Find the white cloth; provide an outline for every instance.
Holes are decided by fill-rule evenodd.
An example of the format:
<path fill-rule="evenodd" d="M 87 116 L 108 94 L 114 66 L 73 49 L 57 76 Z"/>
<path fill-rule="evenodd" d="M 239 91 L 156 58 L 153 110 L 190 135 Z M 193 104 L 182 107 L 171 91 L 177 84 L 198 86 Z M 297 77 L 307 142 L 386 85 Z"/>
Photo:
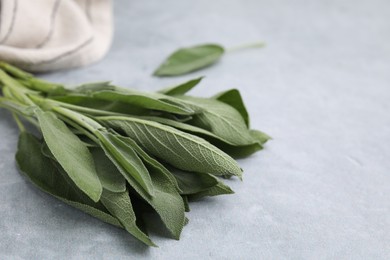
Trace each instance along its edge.
<path fill-rule="evenodd" d="M 109 48 L 112 40 L 112 5 L 111 0 L 0 0 L 0 60 L 8 62 L 30 71 L 49 71 L 82 66 L 96 61 L 102 58 Z"/>

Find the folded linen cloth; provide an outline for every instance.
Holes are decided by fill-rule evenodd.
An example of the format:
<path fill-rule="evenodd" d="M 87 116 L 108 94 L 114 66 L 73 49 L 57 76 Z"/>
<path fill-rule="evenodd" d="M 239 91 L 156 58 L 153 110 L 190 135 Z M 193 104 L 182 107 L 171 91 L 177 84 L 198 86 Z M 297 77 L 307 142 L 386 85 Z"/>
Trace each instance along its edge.
<path fill-rule="evenodd" d="M 108 50 L 111 43 L 113 30 L 112 19 L 112 4 L 110 0 L 0 0 L 0 60 L 8 62 L 30 71 L 36 72 L 58 70 L 86 65 L 101 59 Z"/>

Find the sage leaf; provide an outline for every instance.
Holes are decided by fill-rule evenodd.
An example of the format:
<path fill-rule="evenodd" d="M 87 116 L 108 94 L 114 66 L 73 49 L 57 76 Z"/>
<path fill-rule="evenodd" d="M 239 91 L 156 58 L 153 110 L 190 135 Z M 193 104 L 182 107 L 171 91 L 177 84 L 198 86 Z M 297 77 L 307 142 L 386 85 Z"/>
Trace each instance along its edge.
<path fill-rule="evenodd" d="M 159 91 L 159 93 L 172 96 L 177 95 L 184 95 L 198 84 L 199 84 L 203 77 L 198 77 L 200 78 L 193 79 L 186 82 L 173 87 L 166 88 Z"/>
<path fill-rule="evenodd" d="M 68 129 L 68 127 L 51 112 L 43 112 L 37 109 L 36 113 L 44 139 L 53 155 L 69 176 L 76 185 L 79 188 L 94 201 L 97 202 L 100 198 L 102 190 L 102 186 L 97 175 L 92 156 L 88 149 L 79 138 Z"/>
<path fill-rule="evenodd" d="M 200 111 L 202 112 L 192 116 L 192 120 L 188 121 L 187 123 L 203 128 L 211 132 L 232 144 L 237 145 L 244 145 L 251 144 L 255 141 L 250 134 L 246 124 L 244 120 L 236 109 L 220 101 L 211 99 L 190 97 L 191 96 L 175 96 L 182 100 L 189 106 L 196 111 Z"/>
<path fill-rule="evenodd" d="M 156 93 L 145 94 L 145 93 L 134 91 L 128 91 L 124 92 L 118 91 L 110 91 L 100 91 L 92 94 L 92 97 L 98 99 L 112 101 L 117 101 L 148 109 L 163 111 L 170 113 L 185 115 L 190 115 L 194 113 L 194 111 L 180 103 L 175 103 L 172 98 L 166 97 L 162 95 L 161 96 Z"/>
<path fill-rule="evenodd" d="M 232 158 L 222 151 L 203 139 L 183 132 L 171 127 L 163 125 L 158 123 L 131 117 L 99 117 L 98 120 L 108 126 L 123 132 L 138 143 L 141 147 L 154 156 L 160 158 L 169 163 L 177 168 L 188 171 L 202 172 L 206 172 L 217 175 L 224 176 L 235 175 L 241 178 L 242 174 L 242 170 Z"/>
<path fill-rule="evenodd" d="M 91 151 L 94 160 L 97 173 L 101 183 L 102 183 L 103 188 L 109 191 L 114 192 L 126 192 L 126 180 L 121 174 L 115 166 L 106 155 L 102 149 L 98 148 L 92 148 Z"/>
<path fill-rule="evenodd" d="M 261 144 L 263 144 L 267 142 L 268 140 L 273 139 L 270 136 L 265 133 L 258 130 L 250 130 L 250 132 L 251 136 Z"/>
<path fill-rule="evenodd" d="M 225 52 L 224 48 L 222 46 L 215 44 L 204 44 L 186 48 L 182 48 L 176 51 L 169 56 L 157 69 L 154 73 L 155 76 L 174 76 L 181 75 L 195 71 L 209 66 L 217 62 Z"/>
<path fill-rule="evenodd" d="M 65 185 L 66 181 L 54 165 L 49 158 L 45 157 L 41 152 L 41 142 L 34 136 L 26 132 L 21 132 L 18 143 L 18 150 L 16 154 L 16 161 L 21 172 L 36 186 L 43 191 L 59 199 L 65 203 L 78 209 L 103 221 L 116 226 L 122 227 L 119 221 L 101 208 L 98 204 L 94 203 L 85 204 L 84 200 L 79 198 L 79 194 L 75 193 L 69 186 Z"/>
<path fill-rule="evenodd" d="M 171 170 L 177 181 L 180 189 L 182 192 L 179 194 L 184 195 L 194 194 L 196 193 L 207 190 L 212 187 L 218 184 L 218 180 L 213 176 L 209 174 L 204 173 L 188 172 L 182 171 L 175 169 Z"/>
<path fill-rule="evenodd" d="M 214 186 L 206 190 L 198 192 L 198 193 L 188 195 L 189 202 L 190 201 L 198 200 L 200 199 L 209 196 L 214 196 L 223 195 L 234 194 L 234 192 L 230 187 L 218 180 L 218 183 Z"/>
<path fill-rule="evenodd" d="M 166 176 L 170 181 L 173 186 L 180 192 L 181 191 L 175 177 L 172 174 L 167 168 L 155 159 L 153 158 L 142 149 L 135 141 L 130 138 L 119 136 L 117 137 L 119 138 L 125 142 L 133 148 L 141 159 L 147 164 L 151 167 L 153 168 L 161 174 Z"/>
<path fill-rule="evenodd" d="M 183 227 L 185 223 L 185 217 L 184 213 L 185 207 L 178 191 L 179 190 L 178 185 L 175 179 L 168 170 L 150 156 L 135 142 L 129 138 L 120 138 L 128 143 L 137 152 L 144 162 L 148 169 L 152 179 L 155 190 L 155 195 L 153 198 L 149 198 L 140 193 L 138 188 L 133 186 L 136 190 L 144 199 L 158 214 L 170 233 L 172 234 L 175 239 L 179 239 Z"/>
<path fill-rule="evenodd" d="M 250 134 L 253 139 L 252 143 L 244 145 L 239 145 L 233 144 L 209 131 L 192 125 L 165 118 L 144 116 L 140 118 L 149 120 L 167 125 L 183 131 L 200 137 L 205 139 L 231 156 L 235 158 L 241 158 L 246 157 L 264 148 L 262 145 L 269 139 L 264 139 L 268 137 L 264 133 L 256 134 L 251 132 L 259 132 L 256 130 L 249 130 Z M 257 138 L 256 135 L 260 135 Z"/>
<path fill-rule="evenodd" d="M 129 195 L 127 191 L 118 193 L 110 191 L 104 189 L 101 198 L 103 204 L 113 216 L 115 216 L 126 230 L 135 237 L 144 243 L 149 246 L 156 246 L 150 239 L 147 235 L 138 228 L 136 224 L 136 216 L 133 209 Z"/>
<path fill-rule="evenodd" d="M 249 126 L 249 115 L 245 106 L 239 90 L 235 89 L 231 89 L 217 94 L 212 97 L 224 103 L 229 105 L 234 108 L 240 113 L 246 124 L 248 128 Z"/>
<path fill-rule="evenodd" d="M 128 145 L 121 140 L 115 135 L 107 132 L 102 131 L 98 131 L 95 133 L 98 138 L 105 153 L 115 165 L 117 168 L 119 166 L 125 170 L 121 171 L 122 175 L 129 181 L 129 179 L 134 180 L 139 183 L 142 188 L 146 191 L 149 196 L 154 196 L 154 188 L 148 171 L 143 163 L 131 146 Z"/>

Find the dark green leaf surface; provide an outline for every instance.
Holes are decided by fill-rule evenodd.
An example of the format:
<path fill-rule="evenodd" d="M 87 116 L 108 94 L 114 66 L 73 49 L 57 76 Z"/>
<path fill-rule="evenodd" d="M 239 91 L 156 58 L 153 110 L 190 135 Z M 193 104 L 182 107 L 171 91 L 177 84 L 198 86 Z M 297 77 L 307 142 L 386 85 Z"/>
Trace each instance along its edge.
<path fill-rule="evenodd" d="M 42 134 L 51 152 L 78 188 L 90 197 L 93 201 L 97 202 L 100 198 L 102 187 L 96 172 L 93 159 L 87 147 L 81 142 L 79 138 L 68 129 L 68 127 L 51 112 L 43 112 L 38 110 L 36 114 L 41 127 Z"/>
<path fill-rule="evenodd" d="M 110 127 L 126 133 L 129 137 L 133 139 L 143 148 L 149 153 L 161 159 L 182 170 L 200 172 L 206 172 L 217 175 L 231 175 L 242 176 L 242 170 L 232 158 L 222 151 L 203 139 L 178 130 L 174 128 L 146 120 L 128 117 L 100 117 L 99 120 Z"/>
<path fill-rule="evenodd" d="M 75 192 L 72 188 L 66 185 L 66 181 L 58 170 L 54 165 L 49 158 L 45 157 L 41 152 L 41 142 L 34 136 L 26 132 L 22 132 L 19 137 L 18 148 L 16 159 L 19 169 L 38 187 L 45 192 L 61 200 L 66 203 L 87 213 L 103 221 L 116 226 L 122 227 L 119 221 L 107 212 L 101 210 L 101 207 L 94 203 L 85 204 L 85 200 L 80 198 L 79 194 Z"/>
<path fill-rule="evenodd" d="M 203 45 L 199 45 L 187 48 L 182 48 L 176 51 L 169 56 L 159 67 L 154 73 L 155 76 L 175 76 L 184 74 L 198 70 L 209 66 L 216 62 L 220 59 L 224 52 L 224 48 L 222 46 L 215 44 L 205 44 Z"/>
<path fill-rule="evenodd" d="M 105 154 L 103 150 L 99 148 L 92 148 L 91 151 L 94 160 L 97 173 L 101 183 L 104 189 L 113 192 L 126 192 L 126 180 L 114 165 Z"/>

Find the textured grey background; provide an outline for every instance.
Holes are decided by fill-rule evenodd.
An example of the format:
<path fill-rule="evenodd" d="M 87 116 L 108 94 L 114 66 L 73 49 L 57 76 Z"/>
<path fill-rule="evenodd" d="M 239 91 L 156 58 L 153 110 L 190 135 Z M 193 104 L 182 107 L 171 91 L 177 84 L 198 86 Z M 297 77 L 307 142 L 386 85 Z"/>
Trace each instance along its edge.
<path fill-rule="evenodd" d="M 206 0 L 189 1 L 175 0 L 131 1 L 115 0 L 116 32 L 111 51 L 103 61 L 87 68 L 45 75 L 48 79 L 72 84 L 88 81 L 111 80 L 120 85 L 147 90 L 153 90 L 201 75 L 207 75 L 206 80 L 192 93 L 205 96 L 233 87 L 241 89 L 252 118 L 252 126 L 265 131 L 274 137 L 264 151 L 239 162 L 245 170 L 244 183 L 236 180 L 227 181 L 237 193 L 230 196 L 209 199 L 192 204 L 192 210 L 188 215 L 190 223 L 184 230 L 180 242 L 165 238 L 158 233 L 151 235 L 160 249 L 148 249 L 123 231 L 100 222 L 61 203 L 40 192 L 22 178 L 15 168 L 14 157 L 17 139 L 16 127 L 7 112 L 0 109 L 0 259 L 80 259 L 93 258 L 132 259 L 335 259 L 390 259 L 390 253 L 390 46 L 390 2 L 386 0 L 355 1 L 349 0 L 318 1 Z M 216 66 L 182 78 L 166 79 L 152 78 L 150 74 L 166 55 L 178 47 L 213 41 L 229 47 L 258 40 L 266 41 L 267 47 L 260 50 L 248 50 L 229 54 Z"/>

